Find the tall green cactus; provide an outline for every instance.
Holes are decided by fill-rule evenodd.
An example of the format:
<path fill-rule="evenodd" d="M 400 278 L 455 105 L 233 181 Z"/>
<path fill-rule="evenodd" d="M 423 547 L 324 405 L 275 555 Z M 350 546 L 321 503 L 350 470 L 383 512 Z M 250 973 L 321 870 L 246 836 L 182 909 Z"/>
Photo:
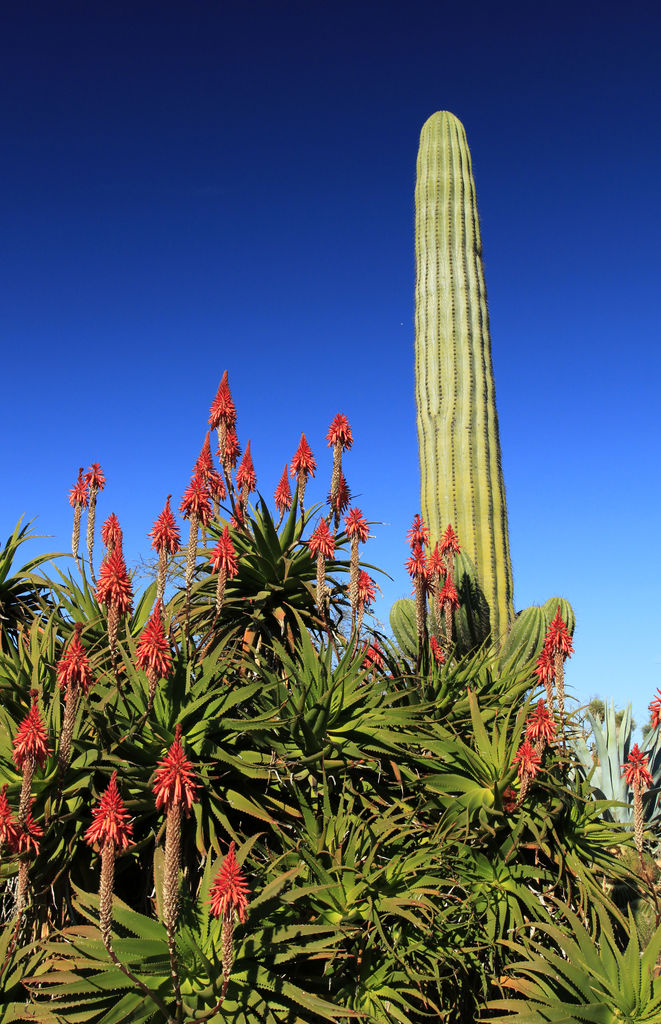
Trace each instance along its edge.
<path fill-rule="evenodd" d="M 490 610 L 491 636 L 496 640 L 503 637 L 514 617 L 512 573 L 492 362 L 480 232 L 470 154 L 463 125 L 450 112 L 434 113 L 422 127 L 417 163 L 415 248 L 416 256 L 415 366 L 422 511 L 433 545 L 450 521 L 474 564 Z"/>

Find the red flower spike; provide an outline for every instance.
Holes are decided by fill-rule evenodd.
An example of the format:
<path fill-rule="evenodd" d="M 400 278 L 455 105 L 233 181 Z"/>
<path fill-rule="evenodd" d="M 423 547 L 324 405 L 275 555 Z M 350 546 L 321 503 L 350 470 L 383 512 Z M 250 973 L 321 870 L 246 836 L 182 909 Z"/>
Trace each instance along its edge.
<path fill-rule="evenodd" d="M 438 596 L 438 602 L 440 606 L 442 606 L 448 603 L 455 608 L 459 607 L 459 598 L 456 588 L 452 579 L 448 576 L 445 580 L 444 584 Z"/>
<path fill-rule="evenodd" d="M 83 468 L 80 467 L 77 481 L 74 487 L 70 492 L 69 498 L 69 502 L 72 507 L 80 506 L 82 509 L 86 509 L 88 505 L 88 495 L 87 486 L 83 474 Z"/>
<path fill-rule="evenodd" d="M 93 683 L 93 679 L 86 653 L 80 641 L 81 623 L 76 623 L 75 631 L 66 651 L 59 661 L 56 672 L 57 680 L 60 689 L 66 690 L 67 686 L 75 687 L 80 685 L 86 697 Z"/>
<path fill-rule="evenodd" d="M 118 548 L 122 547 L 123 536 L 121 528 L 116 516 L 113 512 L 102 525 L 101 536 L 103 544 L 106 548 L 111 545 Z"/>
<path fill-rule="evenodd" d="M 384 668 L 384 664 L 383 654 L 377 641 L 373 640 L 372 644 L 365 643 L 363 648 L 365 655 L 363 662 L 363 667 L 367 669 L 372 668 L 380 670 Z"/>
<path fill-rule="evenodd" d="M 444 574 L 446 570 L 446 567 L 439 550 L 439 546 L 437 541 L 429 558 L 428 565 L 428 571 L 431 577 L 434 578 Z"/>
<path fill-rule="evenodd" d="M 210 561 L 214 572 L 219 572 L 224 569 L 229 577 L 235 577 L 238 573 L 238 563 L 235 549 L 231 539 L 228 526 L 226 525 L 211 555 Z"/>
<path fill-rule="evenodd" d="M 225 444 L 225 461 L 226 465 L 233 469 L 235 466 L 241 451 L 236 432 L 234 428 L 228 426 Z"/>
<path fill-rule="evenodd" d="M 460 545 L 457 537 L 451 525 L 449 523 L 440 541 L 440 551 L 442 555 L 448 552 L 459 553 L 460 549 Z"/>
<path fill-rule="evenodd" d="M 152 538 L 152 546 L 159 554 L 163 551 L 170 555 L 174 555 L 180 548 L 180 535 L 170 504 L 171 495 L 168 495 L 163 510 L 157 518 L 148 536 Z"/>
<path fill-rule="evenodd" d="M 241 923 L 245 921 L 248 907 L 248 895 L 249 891 L 245 877 L 241 872 L 235 857 L 235 844 L 232 840 L 225 858 L 213 881 L 210 891 L 211 914 L 215 917 L 230 918 L 235 910 Z"/>
<path fill-rule="evenodd" d="M 20 724 L 16 736 L 13 741 L 14 751 L 12 757 L 18 769 L 22 770 L 25 761 L 29 758 L 33 757 L 43 771 L 49 752 L 47 732 L 38 708 L 36 691 L 31 691 L 32 701 L 30 709 Z"/>
<path fill-rule="evenodd" d="M 429 536 L 429 531 L 425 525 L 420 514 L 416 512 L 412 525 L 407 534 L 407 539 L 412 550 L 418 547 L 422 547 L 428 542 Z"/>
<path fill-rule="evenodd" d="M 306 477 L 309 475 L 314 477 L 316 466 L 316 462 L 303 432 L 298 447 L 291 461 L 291 478 L 300 474 Z"/>
<path fill-rule="evenodd" d="M 357 537 L 359 542 L 365 543 L 369 535 L 369 526 L 362 513 L 358 508 L 352 508 L 349 513 L 345 516 L 345 531 L 348 538 Z"/>
<path fill-rule="evenodd" d="M 426 578 L 427 574 L 426 558 L 423 548 L 418 544 L 413 548 L 411 557 L 406 561 L 405 566 L 411 577 L 415 579 Z"/>
<path fill-rule="evenodd" d="M 533 779 L 537 775 L 541 762 L 541 758 L 535 751 L 527 739 L 522 743 L 513 760 L 513 765 L 518 764 L 518 775 L 520 779 L 524 774 Z"/>
<path fill-rule="evenodd" d="M 225 501 L 227 494 L 225 485 L 219 472 L 213 467 L 206 475 L 206 484 L 212 499 L 218 502 Z"/>
<path fill-rule="evenodd" d="M 346 417 L 342 414 L 337 414 L 334 418 L 329 428 L 326 438 L 329 447 L 340 443 L 343 450 L 347 451 L 351 449 L 353 441 L 352 431 Z"/>
<path fill-rule="evenodd" d="M 201 525 L 206 526 L 212 517 L 212 511 L 209 494 L 202 478 L 199 473 L 195 473 L 182 499 L 179 510 L 187 520 L 194 513 Z"/>
<path fill-rule="evenodd" d="M 112 774 L 108 787 L 102 795 L 98 805 L 92 812 L 93 819 L 92 823 L 86 831 L 84 837 L 87 844 L 91 846 L 97 842 L 102 848 L 106 842 L 112 842 L 117 850 L 125 850 L 131 844 L 133 829 L 128 812 L 119 794 L 117 786 L 117 770 Z"/>
<path fill-rule="evenodd" d="M 549 648 L 544 646 L 537 660 L 534 672 L 538 679 L 538 682 L 545 685 L 553 682 L 555 677 L 555 669 L 554 658 Z"/>
<path fill-rule="evenodd" d="M 0 792 L 0 847 L 6 846 L 10 852 L 16 852 L 18 848 L 19 834 L 19 826 L 10 808 L 6 795 L 7 785 L 5 784 Z"/>
<path fill-rule="evenodd" d="M 349 505 L 351 499 L 351 495 L 343 473 L 340 473 L 340 477 L 337 490 L 337 494 L 331 510 L 336 513 L 339 518 Z M 327 501 L 331 504 L 332 493 L 327 496 Z"/>
<path fill-rule="evenodd" d="M 209 425 L 211 429 L 216 429 L 222 421 L 225 423 L 228 429 L 235 426 L 236 420 L 236 409 L 230 391 L 228 381 L 228 374 L 226 369 L 223 374 L 215 397 L 210 410 Z"/>
<path fill-rule="evenodd" d="M 661 722 L 661 689 L 657 689 L 657 693 L 655 697 L 649 705 L 649 709 L 651 716 L 651 725 L 653 729 L 658 727 Z"/>
<path fill-rule="evenodd" d="M 236 477 L 236 481 L 238 488 L 243 489 L 245 485 L 249 493 L 256 489 L 256 475 L 253 464 L 250 449 L 251 442 L 249 440 L 246 446 L 245 452 L 237 470 Z"/>
<path fill-rule="evenodd" d="M 365 607 L 369 606 L 375 599 L 376 585 L 374 581 L 365 571 L 361 570 L 359 574 L 358 583 L 358 601 Z"/>
<path fill-rule="evenodd" d="M 84 479 L 85 483 L 90 489 L 95 488 L 98 492 L 104 489 L 106 482 L 106 478 L 102 471 L 99 463 L 95 461 L 90 467 L 86 473 Z"/>
<path fill-rule="evenodd" d="M 288 478 L 288 468 L 286 463 L 284 469 L 274 495 L 274 502 L 277 509 L 282 516 L 284 512 L 290 509 L 292 504 L 292 496 Z"/>
<path fill-rule="evenodd" d="M 555 725 L 546 707 L 544 699 L 540 699 L 535 710 L 529 715 L 526 727 L 526 739 L 532 742 L 543 741 L 544 745 L 548 745 L 554 740 L 556 733 Z"/>
<path fill-rule="evenodd" d="M 552 654 L 560 652 L 564 660 L 573 653 L 573 648 L 572 641 L 561 615 L 560 607 L 559 605 L 556 614 L 549 627 L 545 641 L 545 646 L 547 646 Z"/>
<path fill-rule="evenodd" d="M 206 482 L 207 474 L 213 470 L 213 463 L 210 444 L 210 432 L 207 430 L 202 448 L 195 463 L 194 469 L 195 473 L 199 473 Z"/>
<path fill-rule="evenodd" d="M 160 678 L 167 678 L 171 672 L 172 664 L 172 656 L 169 642 L 165 632 L 162 614 L 162 603 L 159 599 L 155 605 L 151 617 L 142 632 L 137 643 L 136 660 L 139 667 L 145 671 L 151 670 Z"/>
<path fill-rule="evenodd" d="M 99 604 L 104 604 L 108 607 L 113 606 L 123 613 L 130 611 L 133 596 L 131 582 L 127 572 L 121 548 L 115 547 L 110 555 L 105 558 L 100 568 L 96 594 L 96 598 Z"/>
<path fill-rule="evenodd" d="M 322 518 L 319 523 L 308 542 L 311 554 L 316 555 L 320 552 L 325 559 L 333 558 L 335 550 L 335 544 L 333 536 L 330 534 L 326 520 Z"/>
<path fill-rule="evenodd" d="M 177 724 L 174 740 L 165 758 L 158 763 L 153 791 L 156 797 L 156 807 L 166 813 L 173 807 L 178 805 L 188 816 L 193 803 L 199 800 L 196 790 L 200 788 L 192 763 L 187 759 L 181 744 L 181 725 Z"/>
<path fill-rule="evenodd" d="M 19 853 L 28 853 L 33 852 L 37 856 L 40 846 L 39 840 L 43 833 L 43 829 L 35 820 L 32 813 L 32 806 L 35 800 L 30 800 L 29 807 L 24 820 L 22 828 L 19 826 L 17 849 Z"/>
<path fill-rule="evenodd" d="M 435 663 L 441 665 L 445 663 L 445 655 L 436 637 L 432 635 L 430 638 L 430 646 Z"/>
<path fill-rule="evenodd" d="M 628 786 L 633 787 L 653 786 L 653 779 L 648 767 L 649 756 L 642 754 L 636 742 L 631 750 L 627 762 L 620 767 L 624 769 L 622 776 L 625 780 Z"/>

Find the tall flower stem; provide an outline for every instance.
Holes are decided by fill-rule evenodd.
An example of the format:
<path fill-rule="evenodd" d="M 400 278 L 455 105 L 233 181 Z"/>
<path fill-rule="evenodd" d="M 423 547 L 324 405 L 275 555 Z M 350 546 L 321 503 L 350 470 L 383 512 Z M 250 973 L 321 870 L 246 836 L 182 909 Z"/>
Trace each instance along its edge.
<path fill-rule="evenodd" d="M 196 511 L 191 511 L 190 518 L 189 543 L 188 542 L 185 575 L 185 592 L 186 596 L 185 607 L 185 633 L 186 639 L 188 642 L 190 627 L 190 608 L 191 588 L 196 561 L 197 549 L 198 525 L 198 517 Z"/>
<path fill-rule="evenodd" d="M 179 877 L 181 858 L 181 805 L 173 804 L 167 812 L 163 886 L 163 913 L 167 934 L 171 977 L 177 1008 L 177 1016 L 180 1016 L 181 995 L 176 942 L 179 908 Z"/>

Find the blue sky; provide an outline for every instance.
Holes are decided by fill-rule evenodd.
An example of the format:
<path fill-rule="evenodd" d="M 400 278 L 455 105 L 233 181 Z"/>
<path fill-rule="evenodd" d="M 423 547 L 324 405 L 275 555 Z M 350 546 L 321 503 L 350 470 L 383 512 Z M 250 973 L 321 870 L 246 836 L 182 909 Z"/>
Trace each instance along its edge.
<path fill-rule="evenodd" d="M 478 3 L 299 1 L 76 3 L 13 4 L 2 16 L 0 210 L 2 277 L 3 482 L 0 488 L 0 537 L 24 514 L 53 539 L 39 544 L 47 550 L 69 550 L 72 514 L 66 498 L 80 466 L 99 460 L 108 478 L 98 517 L 116 512 L 124 528 L 129 562 L 149 553 L 148 531 L 171 491 L 178 505 L 204 438 L 209 406 L 224 368 L 228 370 L 243 444 L 250 437 L 260 490 L 270 497 L 304 430 L 320 465 L 312 497 L 326 496 L 332 459 L 323 437 L 337 411 L 349 417 L 356 443 L 344 462 L 349 484 L 368 520 L 379 521 L 364 556 L 388 572 L 379 616 L 409 590 L 405 534 L 420 501 L 413 375 L 413 194 L 419 129 L 433 111 L 448 108 L 464 122 L 471 150 L 482 230 L 517 609 L 561 593 L 573 602 L 578 624 L 568 680 L 581 701 L 597 693 L 621 704 L 631 698 L 639 723 L 661 678 L 660 621 L 659 345 L 661 78 L 658 67 L 661 15 L 654 3 Z"/>

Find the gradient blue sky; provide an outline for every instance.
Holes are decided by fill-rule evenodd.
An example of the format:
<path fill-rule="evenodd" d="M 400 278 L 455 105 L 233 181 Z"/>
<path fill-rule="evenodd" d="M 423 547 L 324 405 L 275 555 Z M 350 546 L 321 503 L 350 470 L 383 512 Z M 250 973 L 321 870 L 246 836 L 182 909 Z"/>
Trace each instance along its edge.
<path fill-rule="evenodd" d="M 109 480 L 98 509 L 101 520 L 114 510 L 124 527 L 129 563 L 149 554 L 148 531 L 170 491 L 178 504 L 204 438 L 208 409 L 223 370 L 228 368 L 242 443 L 251 437 L 259 487 L 269 498 L 304 429 L 320 465 L 313 498 L 328 491 L 331 455 L 323 439 L 335 412 L 347 414 L 356 441 L 344 464 L 349 484 L 368 519 L 379 521 L 364 556 L 387 571 L 379 616 L 409 590 L 405 534 L 420 501 L 413 375 L 413 196 L 419 129 L 433 111 L 448 108 L 464 122 L 471 150 L 481 219 L 517 608 L 563 593 L 574 604 L 578 625 L 568 681 L 581 701 L 595 694 L 632 702 L 639 723 L 660 680 L 659 381 L 661 14 L 657 3 L 612 3 L 280 2 L 26 2 L 3 6 L 0 62 L 2 125 L 0 208 L 3 444 L 0 531 L 3 540 L 23 513 L 52 538 L 23 550 L 69 550 L 72 514 L 66 498 L 80 466 L 99 460 Z"/>

